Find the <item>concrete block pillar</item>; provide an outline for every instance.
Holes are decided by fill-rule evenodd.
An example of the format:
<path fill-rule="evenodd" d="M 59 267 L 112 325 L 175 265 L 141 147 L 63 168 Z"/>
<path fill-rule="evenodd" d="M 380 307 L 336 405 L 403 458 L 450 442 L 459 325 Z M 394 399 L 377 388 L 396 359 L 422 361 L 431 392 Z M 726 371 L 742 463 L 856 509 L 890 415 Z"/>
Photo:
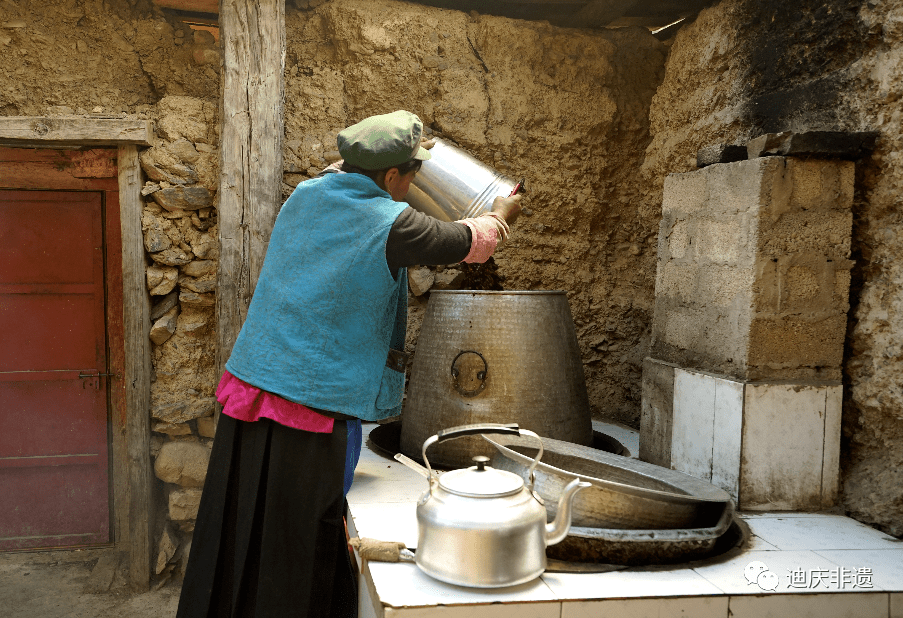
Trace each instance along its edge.
<path fill-rule="evenodd" d="M 854 164 L 848 161 L 764 157 L 739 162 L 714 165 L 690 173 L 670 175 L 666 180 L 660 229 L 651 357 L 644 366 L 640 458 L 705 478 L 733 493 L 741 508 L 802 509 L 829 507 L 836 498 L 839 443 L 840 380 L 848 303 Z"/>

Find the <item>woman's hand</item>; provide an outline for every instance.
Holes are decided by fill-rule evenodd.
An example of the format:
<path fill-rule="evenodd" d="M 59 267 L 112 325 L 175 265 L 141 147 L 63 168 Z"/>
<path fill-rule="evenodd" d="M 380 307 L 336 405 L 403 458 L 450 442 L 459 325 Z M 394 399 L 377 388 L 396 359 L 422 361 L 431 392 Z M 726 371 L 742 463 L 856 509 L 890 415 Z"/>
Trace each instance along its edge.
<path fill-rule="evenodd" d="M 513 225 L 518 218 L 521 208 L 520 203 L 523 195 L 519 193 L 517 195 L 506 197 L 499 196 L 494 199 L 491 211 L 501 215 L 509 225 Z"/>

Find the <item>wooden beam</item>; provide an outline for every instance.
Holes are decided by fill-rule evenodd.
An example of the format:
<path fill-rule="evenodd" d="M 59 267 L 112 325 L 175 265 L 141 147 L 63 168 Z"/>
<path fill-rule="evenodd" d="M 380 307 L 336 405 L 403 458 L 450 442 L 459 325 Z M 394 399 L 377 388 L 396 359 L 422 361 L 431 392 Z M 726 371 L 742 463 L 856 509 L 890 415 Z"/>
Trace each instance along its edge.
<path fill-rule="evenodd" d="M 152 144 L 152 123 L 148 120 L 78 117 L 0 117 L 0 145 L 6 146 L 59 148 L 68 145 L 74 146 L 97 145 L 116 145 L 127 144 L 148 146 Z"/>
<path fill-rule="evenodd" d="M 140 590 L 148 590 L 151 571 L 151 536 L 153 517 L 151 494 L 150 423 L 150 385 L 151 363 L 149 335 L 150 321 L 150 303 L 145 281 L 145 258 L 141 219 L 143 207 L 140 195 L 141 181 L 137 147 L 132 145 L 119 146 L 118 159 L 120 218 L 121 223 L 124 351 L 124 377 L 126 408 L 126 447 L 128 462 L 129 492 L 129 578 L 133 587 Z"/>
<path fill-rule="evenodd" d="M 559 25 L 574 27 L 603 27 L 623 16 L 638 0 L 590 0 L 578 11 L 570 15 L 549 20 Z"/>
<path fill-rule="evenodd" d="M 162 8 L 186 11 L 216 14 L 219 9 L 219 0 L 154 0 L 154 4 Z"/>
<path fill-rule="evenodd" d="M 217 296 L 217 368 L 222 372 L 247 313 L 281 201 L 285 45 L 285 0 L 220 0 L 221 39 L 224 56 L 220 159 L 220 183 L 218 195 L 218 219 L 220 250 Z"/>

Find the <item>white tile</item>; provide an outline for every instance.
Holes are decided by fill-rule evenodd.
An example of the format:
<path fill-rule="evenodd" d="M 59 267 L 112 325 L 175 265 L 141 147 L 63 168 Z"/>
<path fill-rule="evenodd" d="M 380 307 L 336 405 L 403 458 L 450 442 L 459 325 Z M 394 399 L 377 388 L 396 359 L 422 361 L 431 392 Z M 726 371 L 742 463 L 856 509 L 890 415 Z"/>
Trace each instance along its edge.
<path fill-rule="evenodd" d="M 767 509 L 772 510 L 817 509 L 821 507 L 821 494 L 824 436 L 825 388 L 790 384 L 746 384 L 745 394 L 739 503 L 741 509 Z"/>
<path fill-rule="evenodd" d="M 871 574 L 870 578 L 864 575 L 850 576 L 852 581 L 860 580 L 864 587 L 870 579 L 874 589 L 900 593 L 903 592 L 903 545 L 898 549 L 868 550 L 821 550 L 816 552 L 834 563 L 851 570 L 854 574 L 859 569 L 869 569 Z M 860 592 L 866 589 L 860 587 Z M 897 541 L 898 546 L 902 545 Z M 852 583 L 847 585 L 852 587 Z"/>
<path fill-rule="evenodd" d="M 751 551 L 779 551 L 778 548 L 765 541 L 760 537 L 753 534 L 749 538 L 745 547 L 746 550 Z"/>
<path fill-rule="evenodd" d="M 560 600 L 607 599 L 618 599 L 640 597 L 698 596 L 722 594 L 720 590 L 692 570 L 686 568 L 646 567 L 642 569 L 634 569 L 597 574 L 545 573 L 542 578 Z"/>
<path fill-rule="evenodd" d="M 416 516 L 416 505 L 412 503 L 382 504 L 364 504 L 348 505 L 352 515 L 352 523 L 357 536 L 385 541 L 397 541 L 405 543 L 406 547 L 416 548 L 418 539 L 418 530 Z"/>
<path fill-rule="evenodd" d="M 675 618 L 679 617 L 692 618 L 728 618 L 728 596 L 701 598 L 697 597 L 679 598 L 645 599 L 565 602 L 562 605 L 561 618 L 601 618 L 606 617 L 629 618 Z"/>
<path fill-rule="evenodd" d="M 715 405 L 715 378 L 681 369 L 675 369 L 673 421 L 671 453 L 672 468 L 703 480 L 710 480 L 712 473 L 712 458 Z"/>
<path fill-rule="evenodd" d="M 778 548 L 784 550 L 870 549 L 896 549 L 900 547 L 899 541 L 888 535 L 850 518 L 837 515 L 821 515 L 809 517 L 785 517 L 747 518 L 746 522 L 752 533 Z"/>
<path fill-rule="evenodd" d="M 729 609 L 731 618 L 885 618 L 888 614 L 888 601 L 886 593 L 857 594 L 778 595 L 730 597 Z"/>
<path fill-rule="evenodd" d="M 822 512 L 816 511 L 812 512 L 796 511 L 738 511 L 737 515 L 745 520 L 768 519 L 806 518 L 821 517 L 828 515 L 832 515 L 835 513 L 829 512 Z"/>
<path fill-rule="evenodd" d="M 903 618 L 903 593 L 890 593 L 889 598 L 889 618 Z"/>
<path fill-rule="evenodd" d="M 379 459 L 369 458 L 366 459 L 362 457 L 355 470 L 355 482 L 357 482 L 359 476 L 366 477 L 373 477 L 388 480 L 414 482 L 417 478 L 422 482 L 424 489 L 427 486 L 425 478 L 395 460 L 390 460 L 380 457 Z"/>
<path fill-rule="evenodd" d="M 365 566 L 358 578 L 358 613 L 357 618 L 383 618 L 382 604 L 378 600 L 375 595 L 371 596 L 371 590 L 372 580 L 369 571 Z"/>
<path fill-rule="evenodd" d="M 405 608 L 387 608 L 385 614 L 386 618 L 560 618 L 561 608 L 559 603 L 519 603 L 517 604 L 466 605 Z"/>
<path fill-rule="evenodd" d="M 695 571 L 723 592 L 732 595 L 754 595 L 784 593 L 815 593 L 821 591 L 857 592 L 855 590 L 842 588 L 836 583 L 827 580 L 828 573 L 839 565 L 822 556 L 810 551 L 746 551 L 720 563 L 696 567 Z M 805 586 L 797 579 L 798 586 L 792 585 L 791 577 L 794 573 L 805 574 Z M 810 587 L 815 578 L 810 579 L 810 573 L 825 573 L 824 578 L 818 576 L 815 588 Z M 763 575 L 766 571 L 772 575 Z"/>
<path fill-rule="evenodd" d="M 741 452 L 741 443 L 743 416 L 744 384 L 723 379 L 714 378 L 715 385 L 712 470 L 711 483 L 725 490 L 737 501 L 738 496 Z"/>
<path fill-rule="evenodd" d="M 349 504 L 369 504 L 408 503 L 415 504 L 423 492 L 429 489 L 426 480 L 418 475 L 416 479 L 408 480 L 388 480 L 378 477 L 356 474 L 347 498 Z"/>
<path fill-rule="evenodd" d="M 827 508 L 834 505 L 838 501 L 839 481 L 842 399 L 842 386 L 838 385 L 826 388 L 825 428 L 824 433 L 824 447 L 822 469 L 822 506 Z"/>
<path fill-rule="evenodd" d="M 470 588 L 455 586 L 438 581 L 426 575 L 412 563 L 384 563 L 370 562 L 368 566 L 377 592 L 382 603 L 395 608 L 443 605 L 469 605 L 499 603 L 557 602 L 558 600 L 546 584 L 539 578 L 525 584 L 510 587 L 489 589 Z"/>

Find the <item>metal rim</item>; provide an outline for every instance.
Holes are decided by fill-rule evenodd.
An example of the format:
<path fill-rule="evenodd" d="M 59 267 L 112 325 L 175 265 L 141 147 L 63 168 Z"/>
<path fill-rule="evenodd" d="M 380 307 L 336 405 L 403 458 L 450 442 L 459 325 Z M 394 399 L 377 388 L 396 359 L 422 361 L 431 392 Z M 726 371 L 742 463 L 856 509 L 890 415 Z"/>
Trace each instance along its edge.
<path fill-rule="evenodd" d="M 731 501 L 731 497 L 726 491 L 711 484 L 686 474 L 662 468 L 663 473 L 680 486 L 683 491 L 687 491 L 686 495 L 661 490 L 646 488 L 615 481 L 576 474 L 551 465 L 545 462 L 539 461 L 536 468 L 550 474 L 570 479 L 579 478 L 599 487 L 626 494 L 679 503 L 726 503 Z M 491 438 L 483 434 L 483 439 L 490 443 L 503 455 L 524 465 L 534 459 L 510 448 L 505 443 L 509 440 Z M 572 443 L 562 443 L 577 451 L 585 453 L 584 458 L 601 457 L 620 457 L 614 455 Z M 625 463 L 636 473 L 647 476 L 635 469 L 637 465 L 652 465 L 622 457 Z M 545 438 L 547 450 L 555 450 L 555 445 L 561 441 Z"/>
<path fill-rule="evenodd" d="M 716 538 L 725 533 L 733 522 L 735 510 L 733 502 L 728 502 L 714 526 L 704 528 L 660 529 L 626 529 L 594 528 L 571 526 L 568 535 L 580 538 L 613 542 L 652 543 L 676 543 L 683 542 L 704 541 Z"/>

